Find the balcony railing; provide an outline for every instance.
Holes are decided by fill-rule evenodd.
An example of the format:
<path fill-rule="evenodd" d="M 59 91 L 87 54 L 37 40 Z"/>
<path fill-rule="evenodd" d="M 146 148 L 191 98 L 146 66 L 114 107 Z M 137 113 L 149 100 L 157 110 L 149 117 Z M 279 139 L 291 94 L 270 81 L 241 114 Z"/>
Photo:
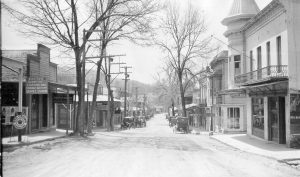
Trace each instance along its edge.
<path fill-rule="evenodd" d="M 273 66 L 268 66 L 264 68 L 258 69 L 258 70 L 243 74 L 235 76 L 235 83 L 239 85 L 255 83 L 267 80 L 274 78 L 286 78 L 288 75 L 288 69 L 287 65 L 271 65 Z"/>

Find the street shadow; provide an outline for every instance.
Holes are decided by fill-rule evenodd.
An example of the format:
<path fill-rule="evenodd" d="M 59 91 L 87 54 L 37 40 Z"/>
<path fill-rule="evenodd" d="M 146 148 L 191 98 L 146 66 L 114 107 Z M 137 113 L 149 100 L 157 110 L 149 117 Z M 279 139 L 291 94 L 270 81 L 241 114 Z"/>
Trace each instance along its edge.
<path fill-rule="evenodd" d="M 287 148 L 285 144 L 277 144 L 279 143 L 269 141 L 261 140 L 254 138 L 251 137 L 245 134 L 246 135 L 237 135 L 231 138 L 238 141 L 255 147 L 258 148 L 265 150 L 272 151 L 295 151 L 296 149 Z"/>

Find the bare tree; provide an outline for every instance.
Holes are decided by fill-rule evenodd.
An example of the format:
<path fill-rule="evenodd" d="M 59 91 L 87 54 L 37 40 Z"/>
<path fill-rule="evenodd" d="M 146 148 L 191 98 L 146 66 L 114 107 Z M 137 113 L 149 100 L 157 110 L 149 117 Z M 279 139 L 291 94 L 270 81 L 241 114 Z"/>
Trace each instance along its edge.
<path fill-rule="evenodd" d="M 160 26 L 161 31 L 160 32 L 163 37 L 159 39 L 155 39 L 156 44 L 165 52 L 168 60 L 168 64 L 173 68 L 176 74 L 178 81 L 179 88 L 181 101 L 182 111 L 183 116 L 186 116 L 185 99 L 184 99 L 186 90 L 187 90 L 196 74 L 195 75 L 196 66 L 213 51 L 210 44 L 210 38 L 205 37 L 206 28 L 205 21 L 203 17 L 198 10 L 192 7 L 189 2 L 188 6 L 186 10 L 182 15 L 180 10 L 176 4 L 170 4 L 170 2 L 167 6 L 165 15 Z"/>
<path fill-rule="evenodd" d="M 165 107 L 169 107 L 172 106 L 172 115 L 174 116 L 175 113 L 174 108 L 177 104 L 176 100 L 180 94 L 178 88 L 179 88 L 177 76 L 174 69 L 167 63 L 166 64 L 162 69 L 162 72 L 156 74 L 158 75 L 156 79 L 156 90 L 158 90 L 158 101 L 159 103 L 163 103 Z"/>
<path fill-rule="evenodd" d="M 109 111 L 107 123 L 109 124 L 108 129 L 111 130 L 115 129 L 113 123 L 114 105 L 113 96 L 110 84 L 109 60 L 102 65 L 107 49 L 108 45 L 113 45 L 113 41 L 116 39 L 126 39 L 135 42 L 148 40 L 147 35 L 151 33 L 151 25 L 152 15 L 159 9 L 158 5 L 155 1 L 151 0 L 135 0 L 135 2 L 125 3 L 117 8 L 111 9 L 108 11 L 109 17 L 100 24 L 102 30 L 99 37 L 101 39 L 100 46 L 96 45 L 100 50 L 100 59 L 95 62 L 97 66 L 97 71 L 94 90 L 93 93 L 93 98 L 92 105 L 90 111 L 89 123 L 88 129 L 88 133 L 92 132 L 93 113 L 95 109 L 96 103 L 97 92 L 100 79 L 100 70 L 102 70 L 105 78 L 106 84 L 108 91 L 108 105 Z M 94 5 L 90 8 L 97 7 L 97 12 L 101 14 L 104 13 L 105 9 L 101 0 L 94 0 Z M 116 15 L 121 14 L 123 15 Z M 97 20 L 97 14 L 96 15 Z"/>
<path fill-rule="evenodd" d="M 94 14 L 98 13 L 96 7 L 89 10 L 83 8 L 85 4 L 93 3 L 92 2 L 68 0 L 21 0 L 22 3 L 25 8 L 22 12 L 12 8 L 4 4 L 1 5 L 23 26 L 19 28 L 21 32 L 31 38 L 34 36 L 53 45 L 58 45 L 62 47 L 67 51 L 72 53 L 75 60 L 76 76 L 77 86 L 79 99 L 76 120 L 75 133 L 83 133 L 83 117 L 85 81 L 85 63 L 82 59 L 85 52 L 86 41 L 91 37 L 93 30 L 97 28 L 101 23 L 110 17 L 114 16 L 115 18 L 120 17 L 127 16 L 128 10 L 138 4 L 144 5 L 144 0 L 99 0 L 103 7 L 96 20 L 92 18 Z M 82 32 L 84 28 L 89 30 L 83 37 Z M 112 14 L 107 13 L 110 11 L 116 12 Z"/>

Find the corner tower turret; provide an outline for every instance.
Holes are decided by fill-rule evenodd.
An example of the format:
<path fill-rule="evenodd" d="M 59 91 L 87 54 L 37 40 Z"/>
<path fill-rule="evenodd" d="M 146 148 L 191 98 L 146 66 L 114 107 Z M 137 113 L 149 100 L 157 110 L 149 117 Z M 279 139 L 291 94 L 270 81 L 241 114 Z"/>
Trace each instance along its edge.
<path fill-rule="evenodd" d="M 234 79 L 235 76 L 240 74 L 244 72 L 245 64 L 244 50 L 243 41 L 243 35 L 241 29 L 246 23 L 260 11 L 255 1 L 256 0 L 233 0 L 228 16 L 223 19 L 221 23 L 227 27 L 227 31 L 223 35 L 228 38 L 228 46 L 229 44 L 228 53 L 229 58 L 228 63 L 228 88 L 230 89 L 235 88 Z"/>

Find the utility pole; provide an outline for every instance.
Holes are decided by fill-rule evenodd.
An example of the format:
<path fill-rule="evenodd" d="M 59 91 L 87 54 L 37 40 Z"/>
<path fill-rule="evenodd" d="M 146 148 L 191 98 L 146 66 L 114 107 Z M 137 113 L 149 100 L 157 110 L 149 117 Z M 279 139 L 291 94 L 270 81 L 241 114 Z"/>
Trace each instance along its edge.
<path fill-rule="evenodd" d="M 144 94 L 143 101 L 143 112 L 145 116 L 146 114 L 145 109 L 146 99 L 146 97 L 147 99 L 146 94 Z"/>
<path fill-rule="evenodd" d="M 109 61 L 112 57 L 119 56 L 125 56 L 123 55 L 106 56 L 106 51 L 105 49 L 104 55 L 98 56 L 88 56 L 90 57 L 85 56 L 89 48 L 85 51 L 85 49 L 84 48 L 83 55 L 84 53 L 83 58 L 83 83 L 88 72 L 86 74 L 85 71 L 85 63 L 87 59 L 89 60 L 96 59 L 100 59 L 105 58 L 103 59 L 109 58 Z M 93 124 L 93 119 L 94 119 L 92 110 L 93 111 L 95 109 L 96 103 L 96 92 L 93 93 L 93 98 L 91 108 L 89 106 L 88 113 L 89 111 L 88 123 L 87 130 L 88 128 L 88 133 L 91 133 L 92 128 Z M 113 30 L 115 29 L 109 30 L 100 30 L 94 29 L 96 30 L 84 30 L 83 33 L 83 41 L 86 42 L 93 42 L 109 40 L 118 40 L 118 38 L 108 39 L 90 39 L 86 40 L 85 37 L 86 33 L 100 32 L 101 33 L 107 31 L 121 31 L 119 30 Z M 96 87 L 97 90 L 98 88 L 98 83 L 96 83 L 94 87 Z M 110 81 L 110 75 L 108 72 L 109 76 L 108 75 Z M 110 95 L 110 90 L 109 88 L 109 94 L 107 95 Z M 84 91 L 84 89 L 82 93 L 86 93 Z M 109 62 L 109 66 L 110 68 L 110 64 Z M 84 88 L 84 84 L 82 84 L 83 86 Z M 97 14 L 96 15 L 97 17 Z M 110 87 L 110 84 L 109 85 Z"/>
<path fill-rule="evenodd" d="M 138 103 L 138 87 L 135 87 L 136 93 L 136 101 L 135 99 L 136 103 L 136 107 Z"/>
<path fill-rule="evenodd" d="M 136 110 L 136 115 L 138 112 L 138 87 L 135 87 L 136 91 L 136 98 L 135 102 Z"/>
<path fill-rule="evenodd" d="M 120 66 L 122 64 L 127 64 L 125 63 L 110 63 L 113 62 L 113 58 L 112 57 L 108 57 L 108 76 L 107 74 L 108 80 L 108 84 L 107 82 L 108 86 L 107 85 L 108 89 L 108 102 L 109 100 L 108 107 L 108 114 L 110 130 L 113 131 L 113 123 L 114 125 L 113 119 L 113 115 L 111 115 L 111 105 L 114 105 L 113 100 L 113 95 L 111 87 L 111 76 L 112 74 L 116 74 L 118 75 L 122 73 L 123 72 L 111 73 L 111 65 L 118 65 Z M 113 111 L 112 114 L 114 114 Z M 111 118 L 112 116 L 112 120 Z"/>
<path fill-rule="evenodd" d="M 126 78 L 122 80 L 125 80 L 125 84 L 124 89 L 125 87 L 125 91 L 124 95 L 125 93 L 124 98 L 124 117 L 128 116 L 127 115 L 127 81 L 131 79 L 127 79 L 129 78 L 129 74 L 127 73 L 129 73 L 127 69 L 129 68 L 133 68 L 132 67 L 124 66 L 126 67 L 121 67 L 125 69 L 125 74 L 124 72 L 125 77 Z"/>

